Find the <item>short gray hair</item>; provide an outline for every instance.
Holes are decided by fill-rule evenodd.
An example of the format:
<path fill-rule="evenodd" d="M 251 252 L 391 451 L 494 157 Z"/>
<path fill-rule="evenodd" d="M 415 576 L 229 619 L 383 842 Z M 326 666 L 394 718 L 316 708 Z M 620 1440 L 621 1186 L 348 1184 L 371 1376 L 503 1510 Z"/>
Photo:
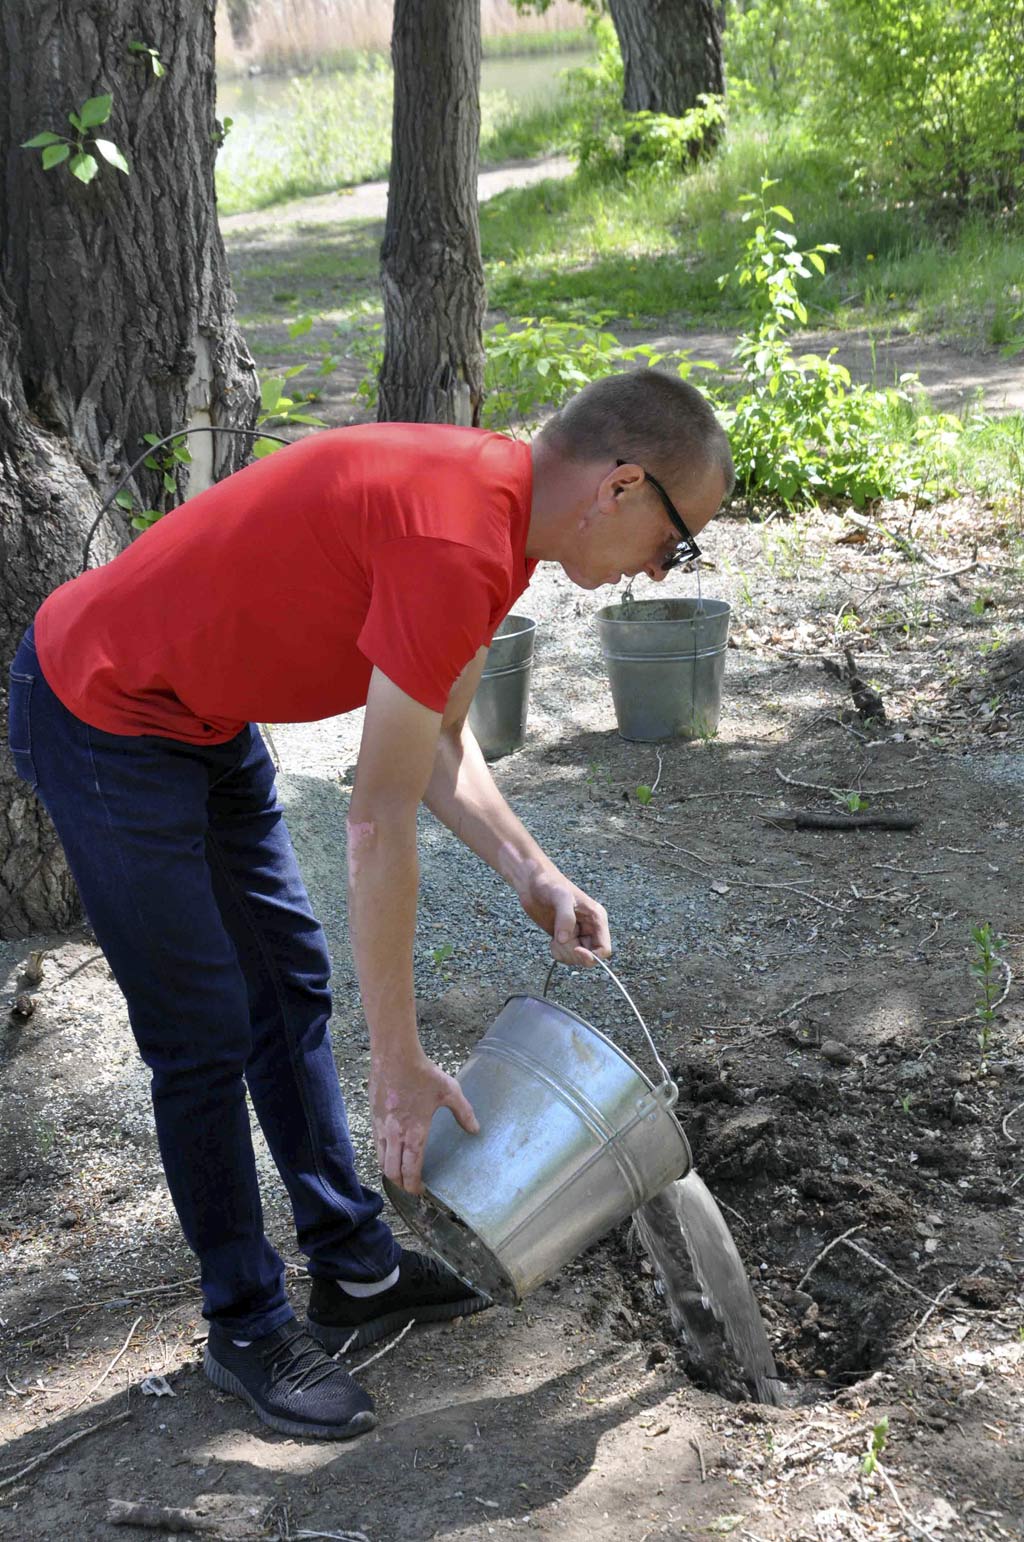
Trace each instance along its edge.
<path fill-rule="evenodd" d="M 695 465 L 720 470 L 725 484 L 724 499 L 733 491 L 735 475 L 729 441 L 705 395 L 687 382 L 651 367 L 611 375 L 586 386 L 543 426 L 538 436 L 564 457 L 585 463 L 609 458 L 638 464 L 671 486 L 693 474 Z"/>

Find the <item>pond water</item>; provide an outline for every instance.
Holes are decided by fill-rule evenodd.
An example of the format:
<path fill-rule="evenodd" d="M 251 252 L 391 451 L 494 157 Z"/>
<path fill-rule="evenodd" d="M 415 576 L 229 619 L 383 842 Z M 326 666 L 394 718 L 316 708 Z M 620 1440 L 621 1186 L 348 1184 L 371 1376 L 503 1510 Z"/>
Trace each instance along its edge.
<path fill-rule="evenodd" d="M 561 72 L 587 61 L 586 52 L 574 51 L 485 59 L 482 64 L 481 95 L 501 93 L 520 108 L 544 105 L 554 101 L 559 91 Z M 257 133 L 262 121 L 269 119 L 279 120 L 282 113 L 288 111 L 289 95 L 295 76 L 262 75 L 225 79 L 218 83 L 218 116 L 231 116 L 234 121 L 233 132 Z M 319 81 L 326 97 L 333 75 L 302 77 L 314 93 Z"/>

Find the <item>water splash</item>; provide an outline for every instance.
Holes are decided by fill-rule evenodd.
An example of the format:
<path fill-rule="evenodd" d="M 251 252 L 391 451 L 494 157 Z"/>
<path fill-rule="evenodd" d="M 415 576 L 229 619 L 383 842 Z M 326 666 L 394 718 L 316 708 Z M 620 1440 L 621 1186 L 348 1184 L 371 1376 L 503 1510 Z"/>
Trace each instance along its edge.
<path fill-rule="evenodd" d="M 717 1204 L 699 1176 L 691 1171 L 686 1177 L 665 1188 L 633 1216 L 640 1239 L 653 1260 L 664 1286 L 673 1326 L 685 1341 L 693 1363 L 715 1386 L 749 1396 L 752 1389 L 757 1401 L 781 1407 L 784 1390 L 743 1262 Z"/>

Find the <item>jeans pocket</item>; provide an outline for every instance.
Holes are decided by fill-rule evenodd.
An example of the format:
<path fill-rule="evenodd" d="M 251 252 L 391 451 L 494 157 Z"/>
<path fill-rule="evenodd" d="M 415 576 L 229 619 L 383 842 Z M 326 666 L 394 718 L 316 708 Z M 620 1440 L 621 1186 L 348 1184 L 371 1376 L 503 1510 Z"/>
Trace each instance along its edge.
<path fill-rule="evenodd" d="M 30 710 L 34 677 L 11 669 L 10 673 L 9 712 L 9 746 L 15 768 L 21 778 L 34 790 L 39 785 L 32 753 Z"/>

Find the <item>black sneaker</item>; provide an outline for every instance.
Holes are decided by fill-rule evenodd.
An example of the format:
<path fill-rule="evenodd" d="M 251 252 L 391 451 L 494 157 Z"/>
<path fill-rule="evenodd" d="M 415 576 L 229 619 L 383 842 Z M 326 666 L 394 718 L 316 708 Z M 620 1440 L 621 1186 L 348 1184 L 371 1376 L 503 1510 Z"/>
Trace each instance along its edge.
<path fill-rule="evenodd" d="M 372 1398 L 353 1380 L 294 1319 L 242 1349 L 216 1324 L 211 1325 L 204 1356 L 204 1372 L 214 1385 L 244 1400 L 267 1426 L 285 1434 L 338 1440 L 351 1438 L 374 1428 L 376 1420 Z"/>
<path fill-rule="evenodd" d="M 434 1256 L 403 1250 L 399 1262 L 399 1278 L 390 1289 L 369 1297 L 350 1297 L 332 1280 L 313 1277 L 308 1314 L 308 1330 L 330 1353 L 337 1353 L 344 1345 L 357 1350 L 411 1323 L 447 1321 L 483 1310 L 492 1304 L 488 1298 L 476 1292 Z"/>

